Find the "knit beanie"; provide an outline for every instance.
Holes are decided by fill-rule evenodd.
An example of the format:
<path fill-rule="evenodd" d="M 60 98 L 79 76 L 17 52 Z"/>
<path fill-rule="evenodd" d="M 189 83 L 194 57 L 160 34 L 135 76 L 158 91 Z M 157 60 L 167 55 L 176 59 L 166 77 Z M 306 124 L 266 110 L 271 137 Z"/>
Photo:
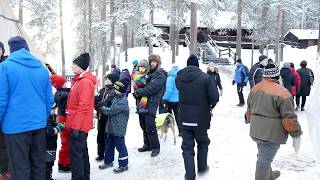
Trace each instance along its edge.
<path fill-rule="evenodd" d="M 187 61 L 187 66 L 191 66 L 191 65 L 199 67 L 199 64 L 198 59 L 196 55 L 192 54 L 192 56 L 191 54 Z"/>
<path fill-rule="evenodd" d="M 14 36 L 16 37 L 12 37 L 8 40 L 8 44 L 10 49 L 10 53 L 12 53 L 21 49 L 24 48 L 29 51 L 29 49 L 28 45 L 26 41 L 23 37 L 19 36 Z"/>
<path fill-rule="evenodd" d="M 87 70 L 87 69 L 89 66 L 90 61 L 90 57 L 89 53 L 84 53 L 82 54 L 73 60 L 73 64 L 74 63 L 80 67 L 81 69 L 86 70 Z"/>
<path fill-rule="evenodd" d="M 119 74 L 114 72 L 109 74 L 105 77 L 105 78 L 109 79 L 112 83 L 112 84 L 116 84 L 114 83 L 119 80 Z"/>
<path fill-rule="evenodd" d="M 138 66 L 139 67 L 143 67 L 148 68 L 149 64 L 147 60 L 143 59 L 139 61 Z"/>
<path fill-rule="evenodd" d="M 2 50 L 3 55 L 5 52 L 4 44 L 0 41 L 0 47 Z"/>
<path fill-rule="evenodd" d="M 133 60 L 132 61 L 132 65 L 134 66 L 138 65 L 138 61 L 139 60 L 135 59 Z"/>
<path fill-rule="evenodd" d="M 125 79 L 122 79 L 118 80 L 116 83 L 115 81 L 114 87 L 116 90 L 122 93 L 126 93 L 127 91 L 128 85 L 129 87 L 129 82 Z"/>
<path fill-rule="evenodd" d="M 57 89 L 62 88 L 66 81 L 64 77 L 63 76 L 53 75 L 49 77 L 51 78 L 50 79 L 53 86 Z"/>
<path fill-rule="evenodd" d="M 113 64 L 112 63 L 111 68 L 116 69 L 117 68 L 115 64 Z"/>
<path fill-rule="evenodd" d="M 266 59 L 268 59 L 268 57 L 264 55 L 260 55 L 262 56 L 259 56 L 259 62 L 261 62 Z"/>
<path fill-rule="evenodd" d="M 264 68 L 263 73 L 263 77 L 266 78 L 274 78 L 272 79 L 279 77 L 280 73 L 278 65 L 277 65 L 273 63 L 272 63 L 270 64 L 269 64 Z"/>
<path fill-rule="evenodd" d="M 289 69 L 290 67 L 290 63 L 286 62 L 285 62 L 282 67 L 282 68 Z"/>

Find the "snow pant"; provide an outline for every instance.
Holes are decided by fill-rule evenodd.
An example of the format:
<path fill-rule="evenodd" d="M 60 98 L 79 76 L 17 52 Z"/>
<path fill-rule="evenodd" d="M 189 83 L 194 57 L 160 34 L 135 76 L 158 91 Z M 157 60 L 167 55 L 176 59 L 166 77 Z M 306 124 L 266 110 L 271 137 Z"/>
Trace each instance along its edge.
<path fill-rule="evenodd" d="M 140 126 L 143 131 L 143 133 L 144 147 L 145 147 L 154 151 L 159 151 L 160 149 L 160 145 L 156 127 L 155 122 L 155 116 L 150 114 L 139 114 L 139 118 Z"/>
<path fill-rule="evenodd" d="M 179 102 L 166 102 L 166 105 L 168 109 L 168 112 L 171 113 L 173 112 L 175 117 L 175 119 L 178 129 L 179 135 L 181 132 L 181 126 L 182 126 L 181 122 L 179 118 Z"/>
<path fill-rule="evenodd" d="M 88 151 L 87 145 L 87 141 L 88 133 L 72 129 L 71 128 L 70 135 L 70 154 L 71 164 L 72 180 L 89 180 L 90 178 L 90 167 Z"/>
<path fill-rule="evenodd" d="M 70 165 L 70 134 L 70 130 L 66 128 L 61 133 L 60 131 L 61 144 L 61 148 L 59 152 L 59 155 L 58 164 L 64 167 L 68 167 L 66 166 Z"/>
<path fill-rule="evenodd" d="M 305 106 L 306 100 L 306 96 L 302 96 L 302 102 L 301 107 L 302 108 L 306 107 Z M 301 96 L 298 96 L 297 94 L 296 99 L 296 103 L 297 107 L 300 107 L 300 98 Z"/>
<path fill-rule="evenodd" d="M 125 143 L 125 138 L 123 137 L 116 136 L 109 134 L 108 133 L 105 137 L 105 142 L 106 146 L 105 151 L 105 163 L 108 164 L 112 163 L 114 160 L 115 152 L 115 148 L 116 148 L 119 154 L 118 158 L 118 162 L 120 167 L 124 167 L 128 165 L 128 152 Z"/>
<path fill-rule="evenodd" d="M 97 153 L 99 157 L 104 157 L 105 149 L 105 130 L 107 119 L 102 119 L 102 118 L 98 120 L 98 126 L 97 143 Z"/>
<path fill-rule="evenodd" d="M 1 132 L 0 135 L 0 173 L 7 170 L 8 168 L 8 162 L 9 160 L 6 147 L 5 143 L 5 139 L 3 134 Z"/>
<path fill-rule="evenodd" d="M 182 143 L 181 147 L 183 152 L 182 155 L 183 155 L 186 174 L 186 179 L 189 180 L 194 180 L 196 176 L 195 171 L 195 164 L 194 160 L 195 152 L 194 153 L 195 140 L 197 143 L 197 157 L 198 171 L 201 172 L 205 171 L 207 167 L 207 163 L 208 147 L 210 143 L 210 139 L 208 137 L 207 130 L 201 130 L 203 131 L 198 130 L 188 129 L 181 129 L 182 137 Z"/>
<path fill-rule="evenodd" d="M 278 144 L 268 141 L 261 140 L 259 139 L 253 138 L 253 139 L 257 144 L 258 151 L 257 160 L 257 165 L 265 167 L 271 167 L 271 164 L 276 154 L 280 147 L 280 144 Z"/>
<path fill-rule="evenodd" d="M 46 162 L 46 179 L 44 180 L 51 180 L 52 178 L 52 168 L 54 165 L 54 161 L 50 162 Z"/>
<path fill-rule="evenodd" d="M 15 134 L 5 135 L 5 139 L 8 153 L 10 158 L 9 159 L 9 167 L 11 175 L 11 180 L 40 180 L 45 179 L 46 165 L 46 132 L 45 128 L 21 133 Z"/>
<path fill-rule="evenodd" d="M 239 104 L 245 104 L 245 102 L 243 94 L 243 86 L 242 86 L 238 84 L 237 85 L 237 91 L 239 98 Z"/>

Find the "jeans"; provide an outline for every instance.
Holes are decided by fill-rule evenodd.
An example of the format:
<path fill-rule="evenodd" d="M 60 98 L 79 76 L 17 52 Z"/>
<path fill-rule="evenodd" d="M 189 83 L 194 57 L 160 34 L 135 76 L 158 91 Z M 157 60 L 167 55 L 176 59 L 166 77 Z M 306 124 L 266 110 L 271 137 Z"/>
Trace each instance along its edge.
<path fill-rule="evenodd" d="M 265 167 L 270 167 L 273 160 L 276 154 L 280 147 L 280 144 L 278 144 L 271 142 L 258 139 L 254 138 L 253 139 L 257 144 L 258 151 L 257 160 L 257 165 L 259 165 Z"/>

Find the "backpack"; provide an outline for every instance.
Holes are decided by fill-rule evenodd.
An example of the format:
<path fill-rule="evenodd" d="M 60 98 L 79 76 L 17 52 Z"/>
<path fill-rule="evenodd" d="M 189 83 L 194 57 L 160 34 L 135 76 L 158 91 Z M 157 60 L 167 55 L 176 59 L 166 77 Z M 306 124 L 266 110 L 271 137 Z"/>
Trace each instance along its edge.
<path fill-rule="evenodd" d="M 309 68 L 309 81 L 312 86 L 314 83 L 314 76 L 311 70 Z"/>

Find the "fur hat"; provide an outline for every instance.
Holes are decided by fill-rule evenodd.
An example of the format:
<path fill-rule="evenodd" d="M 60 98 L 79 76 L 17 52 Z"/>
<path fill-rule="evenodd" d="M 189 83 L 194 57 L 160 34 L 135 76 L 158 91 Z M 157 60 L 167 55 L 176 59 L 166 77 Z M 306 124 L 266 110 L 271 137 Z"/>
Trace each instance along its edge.
<path fill-rule="evenodd" d="M 263 72 L 263 77 L 266 78 L 271 78 L 275 79 L 279 78 L 280 73 L 278 65 L 273 63 L 268 64 L 264 69 Z"/>
<path fill-rule="evenodd" d="M 290 67 L 290 63 L 286 62 L 285 62 L 282 67 L 282 68 L 289 69 Z"/>
<path fill-rule="evenodd" d="M 115 90 L 116 90 L 122 93 L 126 93 L 129 85 L 129 82 L 125 79 L 122 79 L 118 80 L 118 81 L 114 83 L 114 86 Z"/>
<path fill-rule="evenodd" d="M 8 44 L 10 49 L 10 53 L 12 53 L 19 50 L 23 48 L 27 50 L 28 52 L 29 50 L 29 49 L 28 45 L 26 41 L 23 37 L 19 36 L 14 36 L 16 37 L 12 37 L 8 40 Z"/>
<path fill-rule="evenodd" d="M 120 76 L 119 75 L 119 74 L 114 72 L 109 74 L 105 77 L 105 78 L 109 79 L 112 83 L 113 84 L 117 81 L 118 81 Z"/>
<path fill-rule="evenodd" d="M 148 61 L 149 65 L 152 61 L 156 61 L 158 64 L 158 68 L 160 68 L 162 63 L 161 62 L 161 57 L 160 56 L 156 54 L 153 54 L 149 56 L 148 59 Z"/>
<path fill-rule="evenodd" d="M 261 62 L 266 59 L 268 59 L 268 57 L 264 55 L 260 55 L 262 56 L 259 56 L 259 62 Z"/>
<path fill-rule="evenodd" d="M 80 67 L 81 69 L 86 70 L 89 66 L 90 61 L 90 57 L 89 53 L 84 53 L 82 54 L 73 60 L 73 64 L 74 63 Z"/>
<path fill-rule="evenodd" d="M 199 64 L 198 59 L 196 55 L 192 54 L 192 56 L 191 54 L 187 61 L 187 66 L 191 66 L 191 65 L 199 67 Z"/>
<path fill-rule="evenodd" d="M 66 81 L 64 77 L 63 76 L 53 75 L 49 77 L 51 78 L 50 79 L 53 86 L 57 89 L 62 88 Z"/>
<path fill-rule="evenodd" d="M 148 68 L 149 66 L 149 62 L 147 60 L 143 59 L 139 61 L 138 66 L 139 67 L 143 67 Z"/>

